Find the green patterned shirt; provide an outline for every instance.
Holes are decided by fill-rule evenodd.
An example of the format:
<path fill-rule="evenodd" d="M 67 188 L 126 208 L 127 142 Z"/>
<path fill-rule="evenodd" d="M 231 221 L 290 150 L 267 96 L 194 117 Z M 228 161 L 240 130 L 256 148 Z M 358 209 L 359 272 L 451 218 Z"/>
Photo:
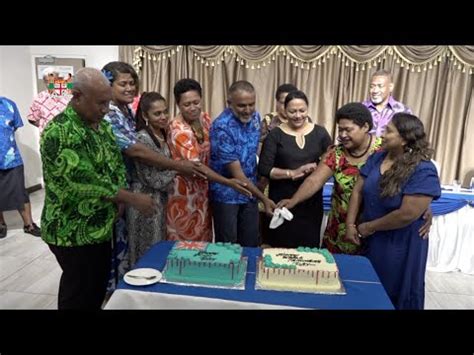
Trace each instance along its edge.
<path fill-rule="evenodd" d="M 42 237 L 45 242 L 54 245 L 67 247 L 88 245 L 105 242 L 111 238 L 114 220 L 117 211 L 116 204 L 103 198 L 115 197 L 119 189 L 126 186 L 124 165 L 121 154 L 112 131 L 110 124 L 102 119 L 97 130 L 93 129 L 86 125 L 72 107 L 68 106 L 65 111 L 56 116 L 47 126 L 41 138 L 41 153 L 45 185 L 45 200 L 41 221 Z"/>
<path fill-rule="evenodd" d="M 366 161 L 360 162 L 354 165 L 347 160 L 344 149 L 342 145 L 338 145 L 334 150 L 328 153 L 324 162 L 333 172 L 334 180 L 334 185 L 331 200 L 331 209 L 328 216 L 327 226 L 324 235 L 325 246 L 331 253 L 362 254 L 362 247 L 346 240 L 345 238 L 346 230 L 346 226 L 345 222 L 351 195 L 359 174 L 360 170 Z M 369 154 L 379 150 L 383 141 L 379 137 L 374 139 L 369 150 Z"/>

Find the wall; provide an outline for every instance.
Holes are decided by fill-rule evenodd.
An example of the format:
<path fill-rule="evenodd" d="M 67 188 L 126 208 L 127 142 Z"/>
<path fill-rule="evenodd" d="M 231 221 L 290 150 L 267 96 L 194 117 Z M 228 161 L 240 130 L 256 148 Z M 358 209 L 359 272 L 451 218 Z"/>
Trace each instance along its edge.
<path fill-rule="evenodd" d="M 16 137 L 24 161 L 25 171 L 25 183 L 27 188 L 42 183 L 42 172 L 39 151 L 39 133 L 37 128 L 28 123 L 26 116 L 35 93 L 34 70 L 34 56 L 42 56 L 49 55 L 57 57 L 73 57 L 84 58 L 86 66 L 100 68 L 109 61 L 118 60 L 118 46 L 0 46 L 0 95 L 5 96 L 16 102 L 24 123 L 24 127 L 18 129 Z"/>
<path fill-rule="evenodd" d="M 31 55 L 45 56 L 46 55 L 61 57 L 60 56 L 85 58 L 86 66 L 101 69 L 107 62 L 118 60 L 118 46 L 29 46 Z"/>

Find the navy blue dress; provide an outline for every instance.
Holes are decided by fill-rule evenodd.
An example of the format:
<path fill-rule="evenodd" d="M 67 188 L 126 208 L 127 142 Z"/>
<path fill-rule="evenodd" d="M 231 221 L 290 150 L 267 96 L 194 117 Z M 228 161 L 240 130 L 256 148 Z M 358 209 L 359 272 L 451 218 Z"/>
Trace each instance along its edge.
<path fill-rule="evenodd" d="M 424 309 L 425 275 L 428 247 L 428 239 L 422 239 L 418 231 L 425 221 L 421 217 L 404 228 L 377 232 L 366 238 L 367 246 L 366 255 L 373 265 L 385 289 L 396 309 Z M 363 221 L 369 221 L 380 218 L 401 207 L 403 195 L 413 195 L 418 194 L 432 196 L 435 201 L 441 194 L 440 183 L 435 166 L 431 161 L 421 161 L 402 187 L 400 193 L 392 197 L 381 198 L 379 184 L 381 177 L 380 169 L 387 152 L 381 151 L 370 156 L 366 163 L 361 169 L 360 173 L 365 179 L 363 189 Z"/>

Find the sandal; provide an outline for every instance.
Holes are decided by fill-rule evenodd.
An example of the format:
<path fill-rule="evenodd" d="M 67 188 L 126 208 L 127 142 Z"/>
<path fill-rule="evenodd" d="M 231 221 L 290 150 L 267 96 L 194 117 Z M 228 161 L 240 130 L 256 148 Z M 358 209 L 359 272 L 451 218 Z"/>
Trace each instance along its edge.
<path fill-rule="evenodd" d="M 33 236 L 37 237 L 41 237 L 41 229 L 34 223 L 32 223 L 32 224 L 28 226 L 24 226 L 24 233 L 33 235 Z"/>

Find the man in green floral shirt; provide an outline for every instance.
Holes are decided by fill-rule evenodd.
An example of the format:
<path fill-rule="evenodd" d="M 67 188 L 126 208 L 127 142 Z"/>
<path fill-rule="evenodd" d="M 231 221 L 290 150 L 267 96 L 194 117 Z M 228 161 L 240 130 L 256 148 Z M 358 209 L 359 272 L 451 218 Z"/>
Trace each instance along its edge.
<path fill-rule="evenodd" d="M 100 71 L 90 68 L 85 68 L 77 72 L 72 91 L 73 96 L 69 105 L 66 109 L 52 120 L 43 133 L 41 141 L 41 150 L 46 194 L 42 218 L 42 237 L 56 257 L 63 271 L 60 282 L 58 301 L 58 309 L 100 309 L 105 295 L 110 269 L 112 228 L 117 212 L 117 203 L 128 203 L 146 215 L 152 215 L 156 206 L 149 195 L 131 193 L 125 190 L 125 168 L 110 125 L 102 119 L 108 111 L 112 95 L 109 83 Z"/>

